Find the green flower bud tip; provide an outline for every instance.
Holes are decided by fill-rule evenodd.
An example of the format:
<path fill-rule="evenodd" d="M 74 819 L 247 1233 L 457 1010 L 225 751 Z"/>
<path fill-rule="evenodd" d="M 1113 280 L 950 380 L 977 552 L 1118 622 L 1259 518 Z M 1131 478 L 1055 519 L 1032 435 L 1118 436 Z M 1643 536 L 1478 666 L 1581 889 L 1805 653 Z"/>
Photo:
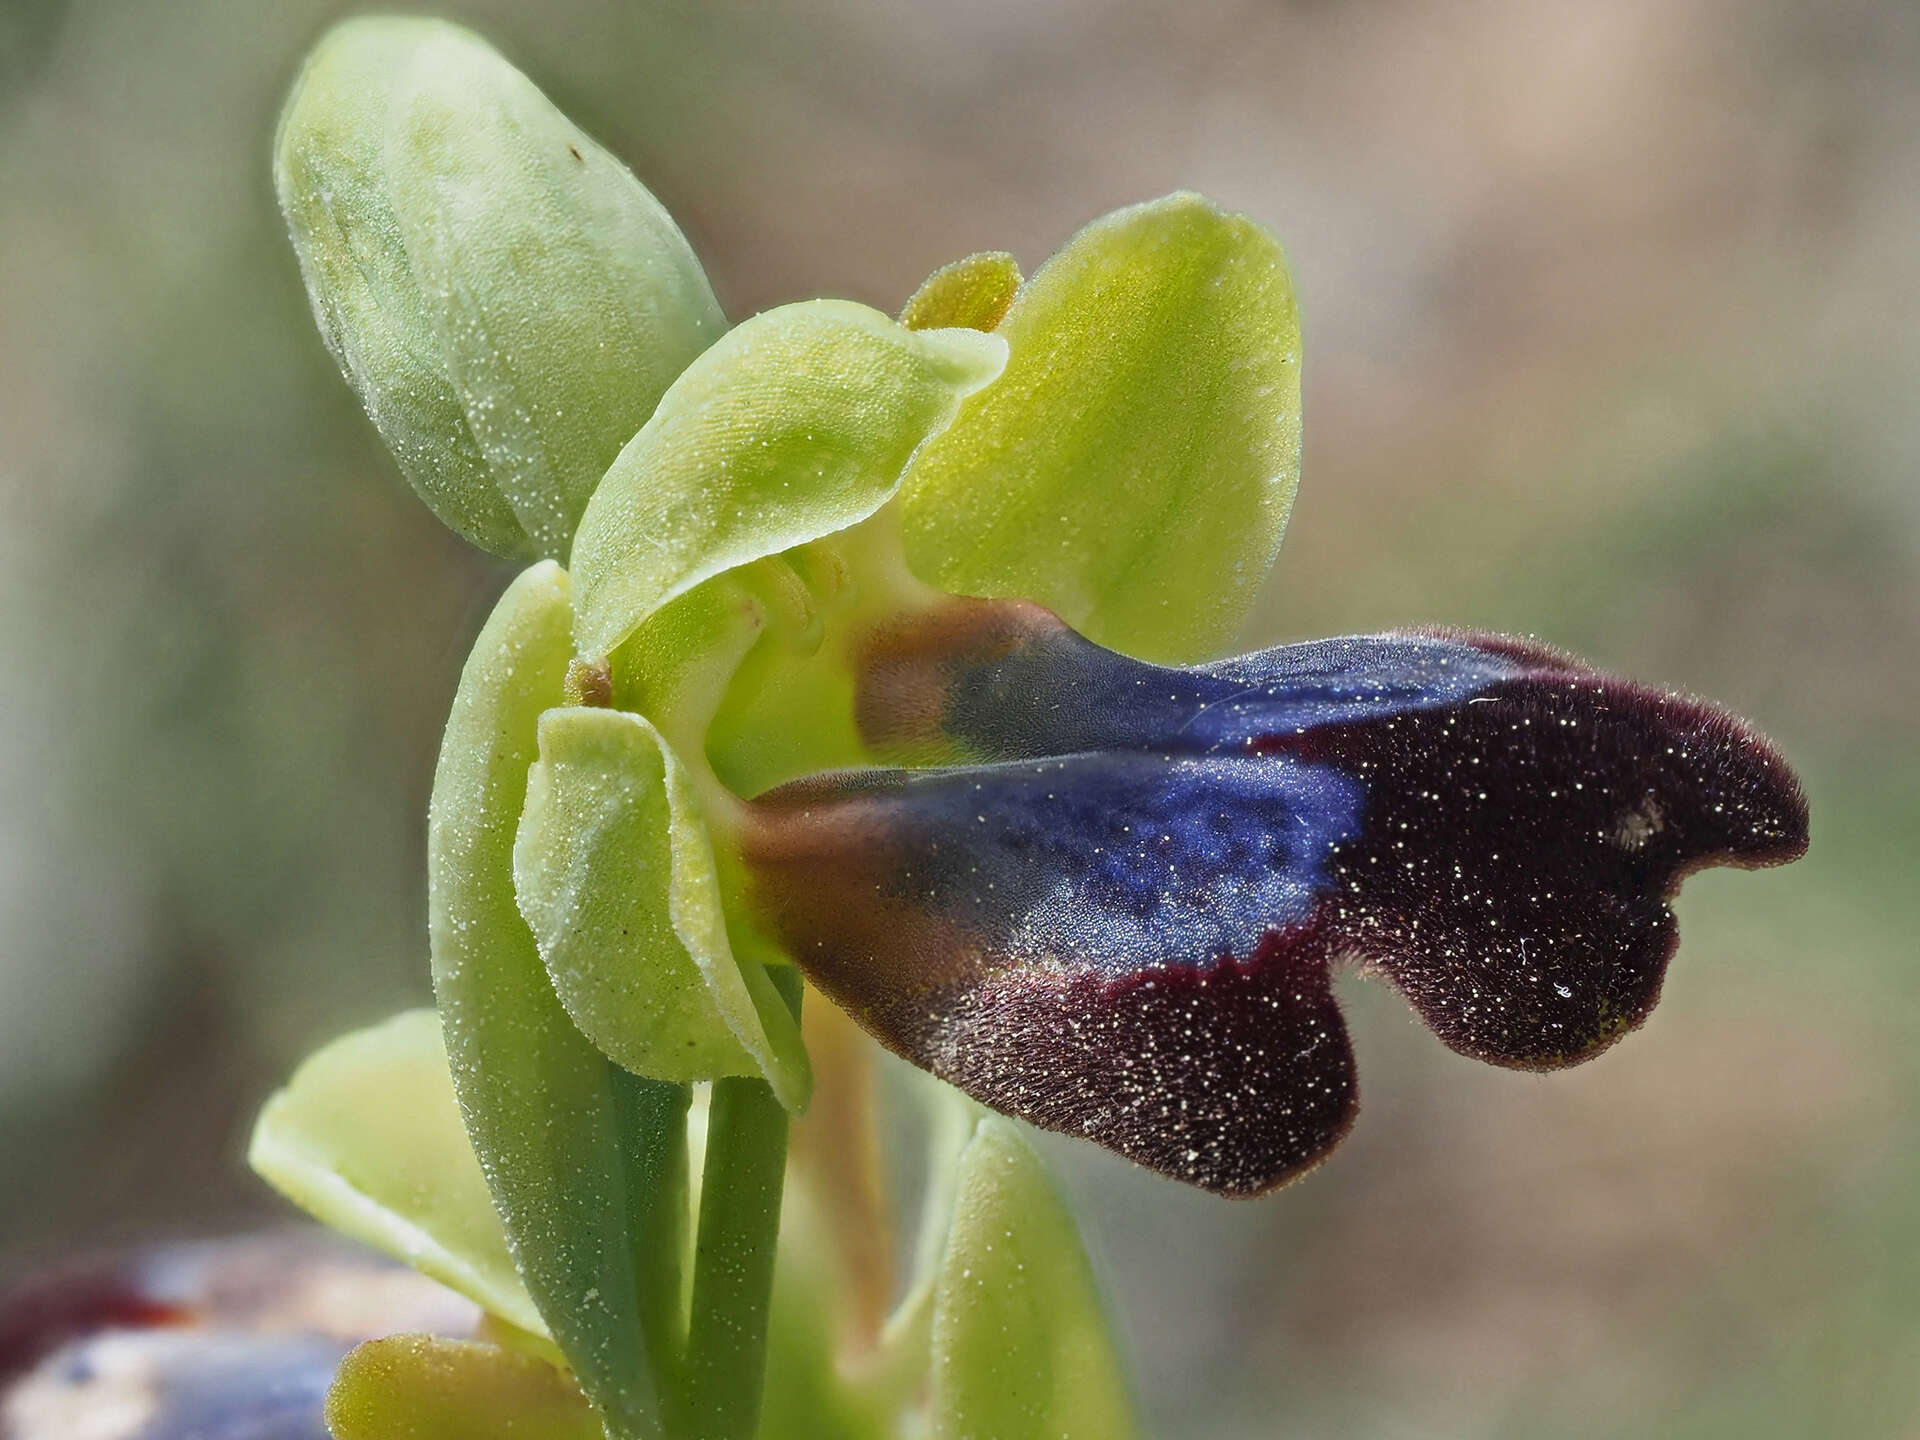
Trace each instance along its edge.
<path fill-rule="evenodd" d="M 510 558 L 563 557 L 585 504 L 610 461 L 641 426 L 679 372 L 726 328 L 701 267 L 666 211 L 614 157 L 566 120 L 524 76 L 466 30 L 430 19 L 372 18 L 346 22 L 320 41 L 294 86 L 274 146 L 276 187 L 322 334 L 408 480 L 443 521 L 481 547 Z"/>

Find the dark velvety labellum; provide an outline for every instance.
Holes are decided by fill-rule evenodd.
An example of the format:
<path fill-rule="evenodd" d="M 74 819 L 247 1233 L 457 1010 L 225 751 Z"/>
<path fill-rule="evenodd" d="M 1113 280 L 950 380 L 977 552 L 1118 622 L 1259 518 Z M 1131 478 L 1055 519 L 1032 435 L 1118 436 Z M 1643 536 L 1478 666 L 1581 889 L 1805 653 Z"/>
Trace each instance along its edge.
<path fill-rule="evenodd" d="M 1656 999 L 1676 935 L 1668 900 L 1686 873 L 1709 864 L 1780 864 L 1805 850 L 1806 810 L 1793 776 L 1765 741 L 1725 711 L 1616 680 L 1526 641 L 1438 633 L 1368 636 L 1287 646 L 1188 671 L 1147 665 L 1099 649 L 1035 608 L 963 602 L 875 640 L 858 695 L 862 727 L 877 748 L 973 754 L 982 765 L 825 776 L 779 788 L 757 801 L 746 847 L 760 902 L 811 979 L 892 1048 L 998 1109 L 1102 1143 L 1154 1168 L 1226 1194 L 1259 1194 L 1318 1162 L 1350 1126 L 1357 1101 L 1352 1056 L 1329 982 L 1332 963 L 1355 962 L 1389 976 L 1449 1047 L 1501 1065 L 1546 1069 L 1582 1061 L 1642 1022 Z"/>

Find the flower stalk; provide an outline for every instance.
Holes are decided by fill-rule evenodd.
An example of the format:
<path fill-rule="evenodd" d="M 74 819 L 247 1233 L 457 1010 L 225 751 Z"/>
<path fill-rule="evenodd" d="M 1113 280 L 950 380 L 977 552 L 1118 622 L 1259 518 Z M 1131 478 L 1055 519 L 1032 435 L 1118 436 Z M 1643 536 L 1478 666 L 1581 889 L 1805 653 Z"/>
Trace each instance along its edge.
<path fill-rule="evenodd" d="M 722 1440 L 751 1440 L 757 1431 L 765 1366 L 765 1349 L 786 1173 L 788 1114 L 765 1081 L 733 1078 L 713 1082 L 693 1281 L 685 1396 L 686 1433 Z M 798 977 L 788 968 L 773 982 L 797 1019 L 802 995 Z"/>

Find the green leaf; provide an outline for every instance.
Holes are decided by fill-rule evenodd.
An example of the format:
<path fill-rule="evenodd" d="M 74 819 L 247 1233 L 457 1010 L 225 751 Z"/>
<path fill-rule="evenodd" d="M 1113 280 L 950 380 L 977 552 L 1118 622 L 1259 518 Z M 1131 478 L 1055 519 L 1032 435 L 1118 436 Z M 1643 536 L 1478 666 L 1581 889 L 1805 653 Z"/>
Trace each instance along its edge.
<path fill-rule="evenodd" d="M 672 380 L 726 329 L 707 280 L 672 218 L 618 161 L 565 119 L 529 80 L 468 31 L 439 21 L 385 17 L 352 20 L 329 32 L 312 53 L 287 102 L 274 150 L 276 187 L 323 336 L 412 485 L 447 524 L 483 548 L 517 559 L 564 556 L 581 511 L 607 466 L 648 417 Z"/>
<path fill-rule="evenodd" d="M 908 559 L 923 580 L 954 593 L 1037 600 L 1102 645 L 1161 662 L 1192 661 L 1232 640 L 1277 552 L 1299 471 L 1300 340 L 1294 299 L 1280 247 L 1266 230 L 1188 193 L 1104 216 L 1079 233 L 1025 285 L 998 329 L 1011 348 L 1005 373 L 917 456 L 901 489 Z"/>
<path fill-rule="evenodd" d="M 994 331 L 1008 311 L 1023 279 L 1016 258 L 1005 252 L 982 252 L 962 258 L 933 272 L 903 307 L 899 323 L 914 330 L 948 327 L 964 327 L 984 331 Z"/>
<path fill-rule="evenodd" d="M 680 1088 L 639 1080 L 608 1060 L 575 1028 L 559 1001 L 515 900 L 512 855 L 542 712 L 559 704 L 572 651 L 568 576 L 557 565 L 543 561 L 515 580 L 484 627 L 463 672 L 445 734 L 429 814 L 429 908 L 434 977 L 456 1092 L 520 1273 L 548 1326 L 616 1440 L 661 1435 L 662 1381 L 675 1340 L 659 1319 L 677 1298 L 636 1279 L 667 1238 L 684 1235 L 684 1098 Z"/>
<path fill-rule="evenodd" d="M 438 1014 L 423 1008 L 344 1036 L 311 1055 L 261 1110 L 247 1156 L 252 1167 L 289 1199 L 338 1231 L 395 1257 L 466 1296 L 520 1329 L 544 1336 L 546 1327 L 514 1268 L 501 1223 L 472 1150 L 451 1084 Z"/>
<path fill-rule="evenodd" d="M 327 1395 L 325 1418 L 335 1440 L 602 1440 L 603 1431 L 588 1403 L 570 1379 L 543 1360 L 481 1342 L 405 1334 L 368 1341 L 344 1358 Z"/>
<path fill-rule="evenodd" d="M 728 939 L 716 864 L 702 812 L 679 761 L 649 721 L 629 712 L 583 707 L 550 710 L 539 721 L 539 760 L 531 773 L 514 855 L 518 899 L 557 993 L 576 1025 L 602 1052 L 637 1074 L 660 1080 L 703 1081 L 725 1076 L 763 1075 L 791 1109 L 803 1105 L 808 1084 L 805 1054 L 797 1025 L 758 962 L 736 960 Z"/>
<path fill-rule="evenodd" d="M 608 655 L 651 614 L 714 575 L 853 525 L 885 504 L 914 451 L 952 419 L 962 397 L 993 381 L 1005 360 L 1004 341 L 969 330 L 908 331 L 880 313 L 848 302 L 821 300 L 781 307 L 744 322 L 689 367 L 663 398 L 654 415 L 612 463 L 582 518 L 570 562 L 579 588 L 577 642 L 582 655 Z"/>
<path fill-rule="evenodd" d="M 1138 1433 L 1122 1366 L 1115 1355 L 1100 1301 L 1075 1225 L 1047 1177 L 1039 1158 L 1008 1121 L 992 1116 L 982 1120 L 961 1158 L 952 1225 L 936 1288 L 933 1328 L 933 1433 L 937 1440 L 1123 1440 Z"/>

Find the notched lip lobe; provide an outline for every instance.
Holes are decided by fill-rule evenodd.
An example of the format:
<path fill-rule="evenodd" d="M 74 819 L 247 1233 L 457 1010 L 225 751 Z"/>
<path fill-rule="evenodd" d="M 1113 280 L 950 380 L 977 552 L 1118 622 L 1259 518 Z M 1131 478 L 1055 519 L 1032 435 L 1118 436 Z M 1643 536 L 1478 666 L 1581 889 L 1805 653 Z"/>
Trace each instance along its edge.
<path fill-rule="evenodd" d="M 1449 639 L 1512 661 L 1517 672 L 1407 718 L 1430 727 L 1443 715 L 1472 715 L 1482 757 L 1498 757 L 1508 716 L 1476 708 L 1504 703 L 1536 724 L 1558 718 L 1597 736 L 1594 743 L 1520 748 L 1507 780 L 1520 818 L 1564 775 L 1623 801 L 1641 784 L 1652 810 L 1653 834 L 1671 830 L 1636 866 L 1605 882 L 1646 916 L 1632 965 L 1645 979 L 1622 990 L 1560 1049 L 1529 1045 L 1472 1045 L 1459 1033 L 1439 1035 L 1457 1053 L 1517 1071 L 1557 1070 L 1594 1057 L 1640 1026 L 1656 1005 L 1679 938 L 1669 901 L 1695 871 L 1721 866 L 1753 870 L 1791 862 L 1808 849 L 1807 804 L 1799 782 L 1773 743 L 1748 722 L 1709 702 L 1615 678 L 1534 642 L 1439 629 L 1414 633 Z M 1026 974 L 1018 964 L 992 964 L 992 942 L 968 946 L 970 982 L 908 984 L 877 1010 L 867 1005 L 873 1033 L 889 1048 L 923 1065 L 927 1058 L 908 1032 L 966 1007 L 964 993 L 981 982 L 1025 992 L 1033 1002 L 1126 1009 L 1144 992 L 1199 992 L 1215 985 L 1270 989 L 1289 964 L 1318 971 L 1308 982 L 1330 1000 L 1333 976 L 1343 968 L 1378 975 L 1425 1009 L 1396 977 L 1391 954 L 1373 955 L 1328 912 L 1345 897 L 1323 895 L 1309 915 L 1266 930 L 1250 951 L 1116 969 L 1070 958 Z M 1206 754 L 1270 755 L 1283 762 L 1334 766 L 1359 779 L 1384 781 L 1398 764 L 1410 764 L 1415 774 L 1432 761 L 1417 749 L 1381 750 L 1387 773 L 1368 763 L 1376 718 L 1339 720 L 1251 735 L 1207 748 Z M 1350 1073 L 1336 1122 L 1309 1159 L 1271 1172 L 1231 1165 L 1195 1168 L 1164 1147 L 1106 1143 L 1157 1171 L 1236 1199 L 1264 1195 L 1318 1167 L 1351 1129 L 1358 1111 L 1358 1083 Z M 1004 1107 L 1071 1136 L 1082 1128 L 1038 1117 L 1019 1104 Z M 815 936 L 813 960 L 836 951 L 845 963 L 849 946 Z M 1408 737 L 1413 745 L 1437 744 L 1454 722 L 1448 718 L 1422 738 Z M 885 968 L 873 944 L 855 944 L 866 966 Z M 845 776 L 815 778 L 821 796 Z M 1581 814 L 1605 822 L 1605 806 Z M 809 794 L 804 788 L 781 797 L 790 802 Z"/>

